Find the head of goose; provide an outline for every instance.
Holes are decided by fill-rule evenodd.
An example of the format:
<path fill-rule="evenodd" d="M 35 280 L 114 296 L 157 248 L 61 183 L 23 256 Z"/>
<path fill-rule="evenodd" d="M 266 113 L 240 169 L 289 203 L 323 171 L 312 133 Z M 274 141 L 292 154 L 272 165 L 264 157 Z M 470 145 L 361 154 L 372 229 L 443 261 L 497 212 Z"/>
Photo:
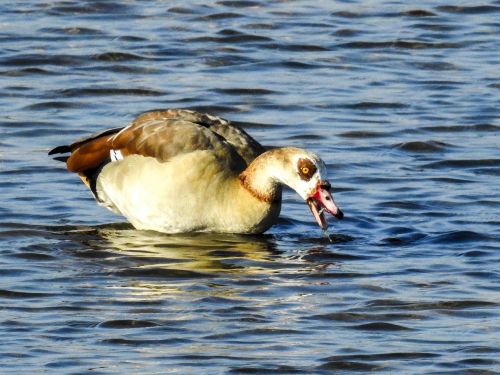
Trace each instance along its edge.
<path fill-rule="evenodd" d="M 286 184 L 295 190 L 307 203 L 311 211 L 319 226 L 323 229 L 327 229 L 328 225 L 324 212 L 328 213 L 339 219 L 343 218 L 343 213 L 336 204 L 331 194 L 331 185 L 327 178 L 326 166 L 322 160 L 316 155 L 312 153 L 299 154 L 292 156 L 292 165 Z"/>
<path fill-rule="evenodd" d="M 255 182 L 254 186 L 263 193 L 263 196 L 275 190 L 280 183 L 288 186 L 297 192 L 307 203 L 314 217 L 318 224 L 322 229 L 326 229 L 328 224 L 324 213 L 329 213 L 338 219 L 342 219 L 344 215 L 333 199 L 331 192 L 331 185 L 327 178 L 327 173 L 325 164 L 320 157 L 315 154 L 302 149 L 291 147 L 270 150 L 256 159 L 250 169 L 255 165 L 256 169 L 263 169 L 262 173 L 254 172 Z"/>

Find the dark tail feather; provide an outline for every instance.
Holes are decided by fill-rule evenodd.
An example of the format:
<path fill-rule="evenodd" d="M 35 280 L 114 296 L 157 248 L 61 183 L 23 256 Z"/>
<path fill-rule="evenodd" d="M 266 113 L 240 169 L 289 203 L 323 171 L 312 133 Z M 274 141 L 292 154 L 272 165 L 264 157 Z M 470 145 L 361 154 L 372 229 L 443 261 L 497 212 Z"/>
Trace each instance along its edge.
<path fill-rule="evenodd" d="M 64 145 L 56 147 L 48 152 L 48 155 L 60 154 L 69 153 L 71 152 L 71 150 L 70 146 L 66 145 Z M 65 155 L 67 156 L 59 156 L 53 157 L 53 159 L 62 162 L 66 163 L 67 159 L 68 161 L 69 155 Z"/>
<path fill-rule="evenodd" d="M 71 149 L 69 145 L 61 145 L 63 146 L 58 146 L 48 152 L 48 155 L 60 154 L 67 153 L 71 152 Z M 58 160 L 58 158 L 54 158 L 57 160 Z"/>
<path fill-rule="evenodd" d="M 66 163 L 69 158 L 69 156 L 58 156 L 53 158 L 54 160 Z"/>

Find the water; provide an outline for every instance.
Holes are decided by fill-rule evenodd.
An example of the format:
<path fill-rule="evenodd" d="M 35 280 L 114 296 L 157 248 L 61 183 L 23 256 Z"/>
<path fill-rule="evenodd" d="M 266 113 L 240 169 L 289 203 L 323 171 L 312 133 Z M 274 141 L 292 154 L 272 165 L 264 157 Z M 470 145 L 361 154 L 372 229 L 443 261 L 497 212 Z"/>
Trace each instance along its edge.
<path fill-rule="evenodd" d="M 327 2 L 238 0 L 232 1 L 129 1 L 123 2 L 74 0 L 54 2 L 32 1 L 3 2 L 0 7 L 0 107 L 2 112 L 0 147 L 0 373 L 180 373 L 314 373 L 378 371 L 382 373 L 500 373 L 500 206 L 499 31 L 500 1 L 424 1 L 414 5 L 400 1 L 349 1 Z M 264 144 L 300 146 L 319 153 L 327 161 L 336 199 L 347 218 L 332 225 L 330 242 L 316 225 L 305 203 L 293 192 L 286 191 L 281 221 L 263 236 L 191 234 L 172 236 L 133 230 L 124 220 L 97 206 L 80 180 L 46 155 L 48 149 L 101 129 L 124 126 L 142 111 L 168 107 L 195 108 L 245 123 L 246 130 Z"/>

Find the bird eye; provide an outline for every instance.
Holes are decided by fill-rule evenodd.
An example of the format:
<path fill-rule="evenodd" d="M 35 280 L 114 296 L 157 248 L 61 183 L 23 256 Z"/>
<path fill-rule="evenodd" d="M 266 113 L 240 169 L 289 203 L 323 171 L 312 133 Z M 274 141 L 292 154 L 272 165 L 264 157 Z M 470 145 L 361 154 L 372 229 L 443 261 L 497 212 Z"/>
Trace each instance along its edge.
<path fill-rule="evenodd" d="M 301 179 L 306 181 L 310 180 L 317 170 L 317 168 L 313 162 L 309 159 L 304 158 L 300 159 L 299 159 L 297 167 L 298 174 Z"/>

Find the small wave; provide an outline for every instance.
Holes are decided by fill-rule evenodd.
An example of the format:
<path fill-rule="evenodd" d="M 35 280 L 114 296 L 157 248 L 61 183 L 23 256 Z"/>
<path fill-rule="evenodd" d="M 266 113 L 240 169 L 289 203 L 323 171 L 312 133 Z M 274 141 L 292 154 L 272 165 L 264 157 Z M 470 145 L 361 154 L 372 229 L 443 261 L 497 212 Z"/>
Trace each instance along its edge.
<path fill-rule="evenodd" d="M 376 204 L 377 207 L 386 208 L 395 208 L 405 210 L 422 210 L 426 208 L 424 204 L 418 202 L 412 201 L 403 200 L 399 200 L 397 201 L 383 201 Z"/>
<path fill-rule="evenodd" d="M 71 88 L 58 91 L 53 94 L 57 95 L 61 95 L 65 97 L 97 96 L 111 96 L 115 95 L 128 96 L 159 96 L 165 93 L 160 91 L 149 89 L 138 89 L 104 88 Z"/>
<path fill-rule="evenodd" d="M 99 324 L 98 327 L 103 328 L 123 329 L 138 328 L 145 328 L 156 327 L 160 325 L 152 321 L 142 320 L 126 319 L 124 320 L 111 320 L 105 321 Z"/>
<path fill-rule="evenodd" d="M 48 293 L 27 292 L 15 291 L 3 289 L 0 289 L 0 298 L 25 299 L 29 299 L 38 298 L 49 297 L 53 295 Z"/>
<path fill-rule="evenodd" d="M 424 168 L 438 169 L 461 168 L 468 168 L 491 167 L 500 167 L 500 159 L 480 159 L 476 160 L 460 159 L 457 160 L 445 160 L 429 163 L 422 166 Z"/>
<path fill-rule="evenodd" d="M 31 110 L 36 110 L 57 109 L 61 109 L 78 108 L 82 107 L 82 103 L 73 102 L 59 101 L 48 101 L 50 102 L 45 102 L 37 103 L 24 107 L 24 109 Z"/>
<path fill-rule="evenodd" d="M 267 95 L 276 93 L 275 91 L 259 88 L 219 88 L 212 90 L 212 91 L 223 94 L 234 95 L 238 96 L 241 95 Z"/>
<path fill-rule="evenodd" d="M 282 66 L 287 68 L 298 69 L 308 69 L 319 68 L 320 66 L 315 64 L 311 64 L 297 61 L 284 61 L 282 62 L 277 64 L 277 66 Z"/>
<path fill-rule="evenodd" d="M 493 272 L 485 271 L 474 271 L 472 272 L 465 272 L 464 275 L 471 277 L 482 279 L 498 280 L 500 274 L 498 272 L 492 271 Z"/>
<path fill-rule="evenodd" d="M 241 8 L 254 7 L 261 6 L 262 4 L 258 2 L 254 1 L 244 0 L 220 0 L 222 1 L 217 1 L 217 4 L 229 7 L 236 8 Z"/>
<path fill-rule="evenodd" d="M 104 339 L 100 341 L 103 344 L 113 345 L 132 346 L 160 346 L 177 345 L 191 343 L 193 340 L 182 338 L 158 339 L 135 339 L 113 338 L 108 339 Z"/>
<path fill-rule="evenodd" d="M 460 230 L 462 231 L 453 231 L 435 236 L 429 237 L 429 241 L 433 243 L 453 243 L 476 242 L 494 240 L 494 238 L 487 235 L 472 231 Z"/>
<path fill-rule="evenodd" d="M 359 330 L 376 331 L 397 331 L 410 330 L 412 329 L 401 325 L 400 325 L 392 323 L 382 322 L 373 322 L 371 323 L 363 324 L 350 327 L 350 328 Z"/>
<path fill-rule="evenodd" d="M 489 252 L 478 250 L 472 250 L 464 253 L 460 254 L 460 256 L 468 257 L 472 258 L 489 256 L 490 254 Z"/>
<path fill-rule="evenodd" d="M 191 43 L 205 43 L 209 42 L 222 43 L 224 44 L 229 43 L 233 43 L 237 44 L 241 43 L 258 42 L 263 42 L 272 41 L 272 39 L 268 37 L 264 36 L 257 35 L 243 34 L 238 35 L 233 35 L 218 37 L 211 37 L 207 36 L 192 38 L 185 41 Z"/>
<path fill-rule="evenodd" d="M 440 355 L 435 353 L 425 352 L 388 352 L 384 353 L 364 354 L 356 354 L 338 355 L 327 357 L 322 360 L 329 361 L 353 361 L 351 360 L 360 361 L 375 361 L 398 360 L 403 360 L 426 359 L 440 357 Z"/>
<path fill-rule="evenodd" d="M 262 30 L 272 30 L 277 29 L 280 27 L 279 26 L 273 23 L 248 23 L 250 24 L 246 24 L 245 27 L 246 28 L 253 30 L 261 29 Z"/>
<path fill-rule="evenodd" d="M 457 14 L 474 14 L 493 13 L 500 12 L 500 7 L 491 5 L 467 6 L 461 6 L 446 5 L 442 6 L 439 6 L 435 8 L 442 12 L 452 13 Z"/>
<path fill-rule="evenodd" d="M 338 136 L 346 138 L 378 138 L 388 136 L 388 134 L 381 132 L 372 131 L 366 130 L 359 130 L 357 131 L 351 131 L 340 133 Z"/>
<path fill-rule="evenodd" d="M 500 364 L 500 361 L 491 359 L 479 358 L 470 358 L 462 360 L 456 362 L 463 365 L 482 366 L 495 366 L 499 364 Z M 497 374 L 496 372 L 494 373 L 492 371 L 492 374 Z M 479 372 L 482 373 L 484 372 Z"/>
<path fill-rule="evenodd" d="M 147 58 L 148 57 L 141 56 L 136 54 L 120 52 L 107 52 L 99 54 L 98 54 L 93 57 L 94 60 L 99 61 L 115 62 L 120 61 L 129 61 L 146 60 Z"/>
<path fill-rule="evenodd" d="M 71 14 L 69 15 L 80 14 L 133 14 L 133 7 L 119 2 L 113 1 L 94 1 L 92 2 L 88 2 L 88 6 L 71 5 L 70 6 L 71 2 L 61 2 L 61 5 L 57 6 L 50 7 L 48 13 L 51 14 Z"/>
<path fill-rule="evenodd" d="M 250 336 L 270 336 L 293 335 L 300 335 L 305 333 L 302 331 L 289 329 L 267 328 L 256 328 L 254 329 L 250 329 L 238 331 L 229 332 L 217 334 L 212 334 L 204 337 L 204 339 L 211 339 L 209 340 L 218 339 L 216 340 L 225 339 L 239 339 L 244 338 Z"/>
<path fill-rule="evenodd" d="M 19 252 L 21 253 L 16 253 L 11 255 L 11 256 L 16 258 L 29 260 L 38 261 L 52 261 L 58 259 L 55 257 L 47 254 L 36 252 Z"/>
<path fill-rule="evenodd" d="M 465 82 L 453 80 L 455 81 L 449 80 L 423 80 L 414 82 L 420 84 L 425 85 L 434 86 L 437 88 L 446 88 L 456 86 L 460 86 L 466 84 L 464 83 Z"/>
<path fill-rule="evenodd" d="M 111 64 L 109 65 L 96 67 L 96 66 L 89 68 L 79 68 L 83 71 L 108 71 L 113 73 L 134 74 L 154 74 L 159 72 L 159 70 L 153 67 L 149 66 L 141 66 L 137 64 L 131 65 L 121 65 Z"/>
<path fill-rule="evenodd" d="M 382 241 L 384 245 L 397 246 L 403 246 L 411 244 L 413 244 L 426 238 L 427 236 L 426 234 L 420 233 L 410 233 L 410 234 L 398 236 L 396 237 L 388 237 L 383 239 Z"/>
<path fill-rule="evenodd" d="M 296 52 L 321 52 L 330 51 L 330 49 L 328 48 L 316 45 L 300 44 L 276 44 L 278 45 L 274 45 L 273 49 L 285 51 Z M 264 48 L 267 46 L 263 46 Z"/>
<path fill-rule="evenodd" d="M 393 41 L 373 42 L 363 41 L 359 41 L 343 43 L 337 45 L 342 48 L 363 49 L 382 49 L 387 48 L 410 49 L 451 49 L 460 48 L 464 46 L 459 43 L 442 42 L 438 43 L 425 42 L 419 41 L 414 41 L 397 40 Z"/>
<path fill-rule="evenodd" d="M 301 259 L 311 262 L 318 262 L 322 263 L 330 261 L 331 262 L 335 262 L 345 260 L 360 260 L 369 258 L 365 257 L 346 253 L 325 251 L 321 249 L 315 250 L 309 250 L 305 255 L 301 256 Z"/>
<path fill-rule="evenodd" d="M 234 29 L 224 29 L 217 31 L 218 36 L 219 35 L 228 36 L 247 35 L 248 34 L 246 34 Z"/>
<path fill-rule="evenodd" d="M 450 32 L 461 29 L 458 25 L 448 24 L 426 23 L 420 23 L 418 24 L 414 24 L 413 27 L 415 28 L 432 31 L 439 32 Z"/>
<path fill-rule="evenodd" d="M 342 361 L 339 360 L 335 361 L 330 361 L 317 367 L 318 370 L 331 370 L 337 373 L 340 371 L 352 371 L 361 372 L 387 370 L 387 365 L 382 364 L 366 363 L 362 362 L 346 361 Z"/>
<path fill-rule="evenodd" d="M 426 10 L 420 9 L 412 9 L 414 10 L 409 10 L 402 13 L 401 14 L 401 15 L 413 17 L 433 17 L 438 15 L 434 13 Z"/>
<path fill-rule="evenodd" d="M 195 9 L 193 8 L 183 7 L 177 6 L 168 9 L 168 12 L 176 14 L 195 14 L 197 13 Z"/>
<path fill-rule="evenodd" d="M 449 184 L 467 184 L 474 183 L 474 181 L 461 178 L 441 177 L 433 177 L 429 179 L 437 182 L 441 182 Z"/>
<path fill-rule="evenodd" d="M 287 137 L 288 140 L 320 140 L 324 139 L 324 136 L 322 136 L 314 134 L 301 134 L 299 135 L 295 135 Z"/>
<path fill-rule="evenodd" d="M 216 13 L 199 17 L 198 16 L 196 20 L 205 21 L 212 21 L 228 19 L 245 17 L 242 14 L 229 12 L 222 12 L 220 13 Z"/>
<path fill-rule="evenodd" d="M 395 320 L 423 320 L 427 318 L 422 315 L 418 314 L 398 313 L 379 313 L 375 314 L 371 313 L 353 312 L 340 312 L 338 313 L 333 313 L 316 315 L 309 317 L 309 319 L 318 320 L 322 320 L 344 322 L 357 321 L 355 322 L 368 321 L 372 321 L 376 320 L 380 321 Z"/>
<path fill-rule="evenodd" d="M 263 364 L 252 366 L 251 365 L 245 366 L 241 366 L 229 367 L 227 374 L 303 374 L 309 372 L 300 367 L 287 365 L 267 365 Z M 227 359 L 232 359 L 233 361 L 234 357 L 223 356 L 222 358 Z"/>
<path fill-rule="evenodd" d="M 452 146 L 443 142 L 432 140 L 428 141 L 413 141 L 396 144 L 394 147 L 407 152 L 420 153 L 427 153 L 440 152 L 445 150 L 446 148 Z"/>
<path fill-rule="evenodd" d="M 100 30 L 90 28 L 80 27 L 67 27 L 63 28 L 55 27 L 46 27 L 48 28 L 43 28 L 39 30 L 40 32 L 58 34 L 81 35 L 105 35 L 105 33 Z"/>
<path fill-rule="evenodd" d="M 349 109 L 359 109 L 363 110 L 368 109 L 400 109 L 409 107 L 409 105 L 407 104 L 396 102 L 382 102 L 364 101 L 366 102 L 361 102 L 350 104 L 346 104 L 342 106 Z"/>
<path fill-rule="evenodd" d="M 361 30 L 349 29 L 343 28 L 345 29 L 340 29 L 335 32 L 335 35 L 341 37 L 351 37 L 356 36 L 362 33 L 362 31 Z"/>
<path fill-rule="evenodd" d="M 347 11 L 336 11 L 338 12 L 333 12 L 331 15 L 335 17 L 348 18 L 359 18 L 369 16 L 366 14 L 358 13 Z"/>
<path fill-rule="evenodd" d="M 257 62 L 257 61 L 248 57 L 243 57 L 236 55 L 222 55 L 214 57 L 208 57 L 203 60 L 207 66 L 216 68 L 221 67 L 228 67 L 238 65 L 251 64 Z"/>
<path fill-rule="evenodd" d="M 414 63 L 414 66 L 419 69 L 425 70 L 438 71 L 444 71 L 459 70 L 458 66 L 452 63 L 440 61 L 430 61 L 426 62 L 422 62 Z"/>
<path fill-rule="evenodd" d="M 45 55 L 35 54 L 17 54 L 16 56 L 8 58 L 2 61 L 2 65 L 9 66 L 28 66 L 33 65 L 38 67 L 41 65 L 72 66 L 76 66 L 81 65 L 85 63 L 85 59 L 80 56 L 68 55 L 51 55 L 43 54 Z"/>
<path fill-rule="evenodd" d="M 239 112 L 241 111 L 237 107 L 229 106 L 216 105 L 208 106 L 204 106 L 201 105 L 193 107 L 188 107 L 188 109 L 206 113 L 214 113 L 220 115 L 224 113 L 228 113 Z"/>
<path fill-rule="evenodd" d="M 461 352 L 468 353 L 479 353 L 483 354 L 492 353 L 500 353 L 500 348 L 496 347 L 480 346 L 472 346 L 461 349 Z"/>
<path fill-rule="evenodd" d="M 309 236 L 307 232 L 304 234 L 299 234 L 295 235 L 287 234 L 287 237 L 292 238 L 296 241 L 301 243 L 318 244 L 322 245 L 330 243 L 339 243 L 350 242 L 354 240 L 355 238 L 349 235 L 337 233 L 333 234 L 328 234 L 328 236 Z M 300 221 L 297 220 L 292 220 L 296 223 Z M 307 224 L 312 225 L 309 221 Z"/>
<path fill-rule="evenodd" d="M 303 275 L 304 278 L 317 279 L 345 279 L 364 278 L 369 276 L 369 275 L 365 273 L 355 272 L 344 272 L 332 271 L 330 272 L 326 272 L 308 273 Z"/>
<path fill-rule="evenodd" d="M 434 132 L 493 132 L 500 132 L 500 126 L 491 124 L 475 124 L 473 125 L 463 125 L 441 126 L 434 126 L 422 127 L 422 131 L 423 130 Z"/>
<path fill-rule="evenodd" d="M 380 13 L 372 12 L 370 13 L 366 12 L 362 13 L 360 12 L 344 11 L 340 11 L 332 13 L 332 16 L 336 17 L 345 18 L 357 18 L 374 17 L 389 18 L 405 16 L 408 17 L 434 17 L 438 15 L 433 12 L 427 10 L 421 9 L 412 9 L 407 11 L 399 12 L 390 12 Z"/>
<path fill-rule="evenodd" d="M 495 302 L 475 300 L 456 300 L 448 301 L 426 302 L 412 302 L 393 299 L 389 300 L 384 299 L 382 300 L 372 300 L 366 305 L 371 308 L 395 308 L 407 310 L 459 310 L 473 308 L 482 308 L 495 307 L 499 305 L 499 303 Z"/>
<path fill-rule="evenodd" d="M 17 77 L 29 75 L 52 75 L 57 74 L 53 72 L 45 69 L 32 67 L 34 68 L 29 68 L 17 69 L 0 72 L 0 76 L 8 76 Z"/>
<path fill-rule="evenodd" d="M 135 36 L 131 35 L 125 35 L 118 37 L 117 40 L 128 42 L 135 42 L 139 43 L 141 42 L 145 42 L 149 40 L 148 38 Z"/>
<path fill-rule="evenodd" d="M 135 277 L 158 278 L 169 278 L 180 279 L 185 278 L 189 279 L 194 278 L 203 278 L 212 277 L 214 276 L 207 273 L 196 272 L 188 270 L 178 269 L 165 268 L 153 267 L 146 267 L 144 268 L 133 268 L 123 269 L 115 272 L 116 276 Z"/>

